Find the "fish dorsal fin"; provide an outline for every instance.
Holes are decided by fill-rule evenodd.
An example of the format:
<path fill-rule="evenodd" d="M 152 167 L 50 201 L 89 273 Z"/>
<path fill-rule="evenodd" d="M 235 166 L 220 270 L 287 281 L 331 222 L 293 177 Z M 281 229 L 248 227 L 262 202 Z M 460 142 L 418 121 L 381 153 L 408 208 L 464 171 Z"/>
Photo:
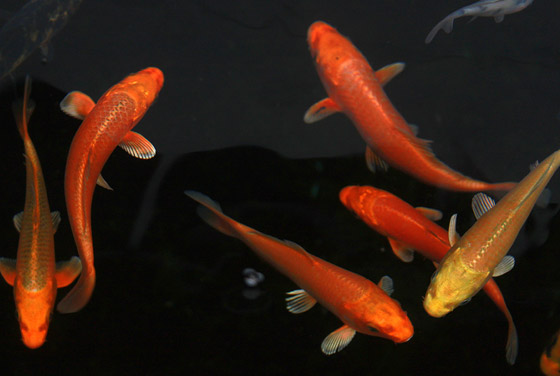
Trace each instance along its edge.
<path fill-rule="evenodd" d="M 52 222 L 53 234 L 58 230 L 59 225 L 61 221 L 61 215 L 59 211 L 55 211 L 51 212 L 51 218 Z"/>
<path fill-rule="evenodd" d="M 392 278 L 386 275 L 382 277 L 378 283 L 378 287 L 381 288 L 389 297 L 394 291 L 394 286 Z"/>
<path fill-rule="evenodd" d="M 103 177 L 101 174 L 100 174 L 97 179 L 96 184 L 104 188 L 112 191 L 113 189 Z"/>
<path fill-rule="evenodd" d="M 281 242 L 282 242 L 289 247 L 297 251 L 306 256 L 309 260 L 310 261 L 314 263 L 315 261 L 312 256 L 312 255 L 308 253 L 305 249 L 296 243 L 292 241 L 288 240 L 280 240 L 276 239 Z"/>
<path fill-rule="evenodd" d="M 119 146 L 129 154 L 137 158 L 144 159 L 149 159 L 155 156 L 156 150 L 154 146 L 144 137 L 138 133 L 131 131 L 129 131 L 123 138 L 119 144 Z"/>
<path fill-rule="evenodd" d="M 400 259 L 405 262 L 410 262 L 413 260 L 414 256 L 414 252 L 411 248 L 404 244 L 398 241 L 391 238 L 387 238 L 393 251 L 396 256 Z"/>
<path fill-rule="evenodd" d="M 302 313 L 307 311 L 313 307 L 317 302 L 316 300 L 303 289 L 298 289 L 289 292 L 286 294 L 290 296 L 286 298 L 287 308 L 289 312 L 296 314 Z"/>
<path fill-rule="evenodd" d="M 507 255 L 500 261 L 500 262 L 496 267 L 493 272 L 493 277 L 497 277 L 507 273 L 508 272 L 513 268 L 515 264 L 515 260 L 513 256 Z"/>
<path fill-rule="evenodd" d="M 457 214 L 453 214 L 451 218 L 450 219 L 448 231 L 448 239 L 451 246 L 452 246 L 458 241 L 459 237 L 459 236 L 456 231 L 456 228 Z"/>
<path fill-rule="evenodd" d="M 72 91 L 66 95 L 64 99 L 60 103 L 60 109 L 68 115 L 78 119 L 83 120 L 95 106 L 95 102 L 91 98 L 85 94 L 79 91 Z"/>
<path fill-rule="evenodd" d="M 72 283 L 75 279 L 81 272 L 82 268 L 82 265 L 79 257 L 74 256 L 70 260 L 66 261 L 57 262 L 56 267 L 55 276 L 57 284 L 57 288 L 65 287 Z"/>
<path fill-rule="evenodd" d="M 327 117 L 333 114 L 341 111 L 340 107 L 330 98 L 325 98 L 312 105 L 306 112 L 304 115 L 304 122 L 308 124 L 314 123 Z"/>
<path fill-rule="evenodd" d="M 367 167 L 371 172 L 375 173 L 378 168 L 384 171 L 388 170 L 389 166 L 386 162 L 376 155 L 374 151 L 369 147 L 366 147 L 365 158 Z"/>
<path fill-rule="evenodd" d="M 7 283 L 13 287 L 16 275 L 16 260 L 12 259 L 4 258 L 0 258 L 0 272 Z"/>
<path fill-rule="evenodd" d="M 423 207 L 416 207 L 415 209 L 418 211 L 427 218 L 433 221 L 437 221 L 441 219 L 443 215 L 441 211 L 435 209 Z"/>
<path fill-rule="evenodd" d="M 356 331 L 347 325 L 343 325 L 342 327 L 329 334 L 324 340 L 321 345 L 322 352 L 327 355 L 331 355 L 345 348 L 352 340 L 356 332 Z"/>
<path fill-rule="evenodd" d="M 473 198 L 471 204 L 474 215 L 477 220 L 488 211 L 494 207 L 495 202 L 492 198 L 487 195 L 483 193 L 477 193 Z"/>
<path fill-rule="evenodd" d="M 400 73 L 404 70 L 406 63 L 398 62 L 383 67 L 375 72 L 375 76 L 381 85 L 383 86 L 389 82 Z"/>
<path fill-rule="evenodd" d="M 19 232 L 21 231 L 23 216 L 24 211 L 22 211 L 13 216 L 13 223 L 17 231 Z"/>

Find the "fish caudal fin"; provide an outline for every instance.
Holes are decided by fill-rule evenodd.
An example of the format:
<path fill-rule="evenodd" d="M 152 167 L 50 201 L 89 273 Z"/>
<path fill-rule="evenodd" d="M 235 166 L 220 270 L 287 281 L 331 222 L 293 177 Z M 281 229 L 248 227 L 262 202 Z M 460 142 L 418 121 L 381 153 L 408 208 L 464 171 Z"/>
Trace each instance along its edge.
<path fill-rule="evenodd" d="M 184 193 L 191 198 L 202 205 L 197 208 L 197 212 L 202 219 L 217 230 L 229 236 L 235 237 L 239 237 L 238 232 L 233 225 L 234 221 L 223 213 L 218 203 L 214 201 L 204 194 L 194 191 L 187 190 Z"/>
<path fill-rule="evenodd" d="M 93 267 L 87 274 L 82 272 L 78 281 L 72 289 L 57 305 L 57 310 L 61 313 L 73 313 L 82 309 L 89 301 L 95 287 L 95 269 Z"/>
<path fill-rule="evenodd" d="M 508 337 L 506 345 L 506 359 L 509 365 L 513 365 L 516 360 L 518 352 L 518 338 L 517 331 L 510 314 L 508 320 Z"/>
<path fill-rule="evenodd" d="M 453 28 L 453 23 L 455 18 L 450 15 L 445 18 L 436 25 L 430 32 L 427 36 L 424 43 L 428 44 L 431 42 L 439 30 L 442 29 L 447 33 L 451 32 Z"/>

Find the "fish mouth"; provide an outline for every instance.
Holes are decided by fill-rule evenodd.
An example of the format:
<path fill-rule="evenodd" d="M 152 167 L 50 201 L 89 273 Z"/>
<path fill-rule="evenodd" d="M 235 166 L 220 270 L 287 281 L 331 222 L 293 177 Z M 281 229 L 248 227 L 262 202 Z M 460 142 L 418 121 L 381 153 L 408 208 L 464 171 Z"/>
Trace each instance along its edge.
<path fill-rule="evenodd" d="M 159 68 L 153 67 L 149 67 L 145 69 L 144 68 L 143 72 L 151 76 L 151 78 L 155 81 L 159 91 L 163 85 L 164 81 L 164 77 L 163 73 Z"/>
<path fill-rule="evenodd" d="M 321 37 L 326 33 L 334 30 L 334 28 L 326 23 L 322 21 L 316 21 L 308 28 L 307 38 L 308 44 L 311 50 L 314 57 L 315 57 Z"/>

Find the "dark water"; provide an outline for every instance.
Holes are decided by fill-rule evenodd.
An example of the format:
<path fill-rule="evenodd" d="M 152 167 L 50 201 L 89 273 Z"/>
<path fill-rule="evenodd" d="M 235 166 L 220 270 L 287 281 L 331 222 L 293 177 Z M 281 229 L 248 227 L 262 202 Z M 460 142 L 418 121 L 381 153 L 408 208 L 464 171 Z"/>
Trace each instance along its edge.
<path fill-rule="evenodd" d="M 406 61 L 407 69 L 386 87 L 389 97 L 406 119 L 420 127 L 420 137 L 432 139 L 437 157 L 465 174 L 490 181 L 519 180 L 526 174 L 530 163 L 544 158 L 560 146 L 560 62 L 557 2 L 542 0 L 496 24 L 490 19 L 458 20 L 451 35 L 440 33 L 428 47 L 423 42 L 426 34 L 442 17 L 469 2 L 423 1 L 243 1 L 239 2 L 213 1 L 85 1 L 53 41 L 53 58 L 44 66 L 37 51 L 13 74 L 17 81 L 28 72 L 34 77 L 32 96 L 37 106 L 28 128 L 43 165 L 51 209 L 63 212 L 63 221 L 55 237 L 57 260 L 69 259 L 76 251 L 65 211 L 63 180 L 67 150 L 79 123 L 58 111 L 58 103 L 71 88 L 88 92 L 94 98 L 126 75 L 149 65 L 160 66 L 167 78 L 159 98 L 136 129 L 152 141 L 160 153 L 152 160 L 142 162 L 116 149 L 102 172 L 114 191 L 95 190 L 92 215 L 97 283 L 92 300 L 79 314 L 54 314 L 45 346 L 31 351 L 22 345 L 10 286 L 0 283 L 0 301 L 2 374 L 102 375 L 237 374 L 522 375 L 538 375 L 538 357 L 560 324 L 559 244 L 559 177 L 551 179 L 552 203 L 548 209 L 535 209 L 512 251 L 518 261 L 513 271 L 497 279 L 519 331 L 519 356 L 514 367 L 505 363 L 506 319 L 487 297 L 479 293 L 469 304 L 438 320 L 423 311 L 422 299 L 434 269 L 432 263 L 417 255 L 410 265 L 394 257 L 386 240 L 355 218 L 338 201 L 338 190 L 347 185 L 372 185 L 392 192 L 413 205 L 442 209 L 444 228 L 453 213 L 459 213 L 458 231 L 463 234 L 475 220 L 470 213 L 471 194 L 447 192 L 423 185 L 394 170 L 373 176 L 363 164 L 363 143 L 349 121 L 341 114 L 309 126 L 300 120 L 308 106 L 324 96 L 305 43 L 306 28 L 316 19 L 327 21 L 351 38 L 376 69 L 394 61 Z M 296 242 L 313 254 L 376 282 L 386 274 L 395 282 L 395 294 L 416 329 L 413 339 L 403 344 L 358 334 L 344 351 L 328 357 L 319 350 L 323 338 L 342 324 L 336 317 L 319 306 L 295 316 L 285 310 L 284 293 L 298 287 L 257 258 L 243 243 L 215 232 L 196 216 L 196 205 L 182 193 L 186 188 L 203 192 L 220 203 L 226 214 L 267 234 Z M 3 198 L 0 202 L 1 257 L 15 257 L 18 238 L 11 217 L 23 209 L 25 176 L 22 144 L 10 112 L 17 86 L 9 79 L 2 82 L 0 98 Z M 249 288 L 243 280 L 243 269 L 252 267 L 266 277 L 257 287 Z M 23 1 L 6 5 L 7 10 L 19 9 Z M 146 197 L 146 187 L 153 187 L 154 200 Z"/>

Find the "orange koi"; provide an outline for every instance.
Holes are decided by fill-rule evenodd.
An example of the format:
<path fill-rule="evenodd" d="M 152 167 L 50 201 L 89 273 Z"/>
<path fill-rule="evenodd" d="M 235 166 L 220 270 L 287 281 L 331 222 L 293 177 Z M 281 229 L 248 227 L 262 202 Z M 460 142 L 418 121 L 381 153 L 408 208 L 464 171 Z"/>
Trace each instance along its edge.
<path fill-rule="evenodd" d="M 558 331 L 551 340 L 551 341 L 541 356 L 540 361 L 540 367 L 543 374 L 547 376 L 560 376 L 560 343 L 559 339 L 560 335 L 560 331 Z"/>
<path fill-rule="evenodd" d="M 515 183 L 503 183 L 493 184 L 471 179 L 450 168 L 435 157 L 427 141 L 416 137 L 416 129 L 408 124 L 393 106 L 383 90 L 383 86 L 404 69 L 404 63 L 395 63 L 374 72 L 365 58 L 351 42 L 326 23 L 318 21 L 309 26 L 307 40 L 320 78 L 328 94 L 327 98 L 320 101 L 309 108 L 304 117 L 305 123 L 313 123 L 337 112 L 344 112 L 354 124 L 367 145 L 366 156 L 370 169 L 374 171 L 376 166 L 385 169 L 390 165 L 427 184 L 450 190 L 460 191 L 509 190 Z"/>
<path fill-rule="evenodd" d="M 187 195 L 199 203 L 198 213 L 204 221 L 219 231 L 242 241 L 259 256 L 289 278 L 302 289 L 288 292 L 287 309 L 292 313 L 301 313 L 310 309 L 318 302 L 338 317 L 345 324 L 327 336 L 321 346 L 323 352 L 328 355 L 340 351 L 350 343 L 356 332 L 388 339 L 400 344 L 407 341 L 413 336 L 413 326 L 398 302 L 388 296 L 392 291 L 392 280 L 386 276 L 382 278 L 378 285 L 361 276 L 341 268 L 310 254 L 297 244 L 287 240 L 280 240 L 244 225 L 223 214 L 219 205 L 203 194 L 192 191 L 184 191 Z"/>
<path fill-rule="evenodd" d="M 140 134 L 131 131 L 144 115 L 157 96 L 164 82 L 163 73 L 157 68 L 151 67 L 130 75 L 104 93 L 97 103 L 83 93 L 75 91 L 68 94 L 59 105 L 65 113 L 84 120 L 73 139 L 68 156 L 65 175 L 65 197 L 73 235 L 84 267 L 78 282 L 57 306 L 58 311 L 65 313 L 76 312 L 83 308 L 91 297 L 95 284 L 95 275 L 91 223 L 91 206 L 93 194 L 96 183 L 106 188 L 111 189 L 101 175 L 101 170 L 114 149 L 119 146 L 133 156 L 142 159 L 152 158 L 155 154 L 155 147 Z"/>
<path fill-rule="evenodd" d="M 520 229 L 525 222 L 533 207 L 551 178 L 560 165 L 560 150 L 558 150 L 533 169 L 528 175 L 509 192 L 494 206 L 493 200 L 481 193 L 474 196 L 473 201 L 473 209 L 478 220 L 460 239 L 455 242 L 440 264 L 428 288 L 424 302 L 424 308 L 431 315 L 435 317 L 442 317 L 454 309 L 462 302 L 475 295 L 491 276 L 505 273 L 513 267 L 513 258 L 506 255 L 516 238 Z M 455 228 L 455 221 L 453 216 L 450 226 L 450 238 L 454 238 Z"/>
<path fill-rule="evenodd" d="M 23 343 L 31 349 L 39 348 L 45 341 L 58 288 L 68 286 L 82 270 L 79 258 L 75 257 L 66 262 L 55 263 L 54 236 L 60 222 L 60 212 L 50 212 L 45 184 L 39 159 L 27 129 L 29 119 L 34 108 L 30 101 L 31 79 L 26 78 L 23 100 L 14 103 L 13 109 L 19 131 L 24 143 L 26 164 L 26 193 L 24 210 L 13 218 L 14 224 L 20 235 L 16 260 L 0 258 L 0 272 L 7 283 L 14 287 L 14 296 Z"/>
<path fill-rule="evenodd" d="M 340 191 L 339 197 L 341 202 L 369 226 L 382 235 L 387 237 L 393 251 L 402 261 L 409 262 L 413 260 L 413 251 L 416 250 L 436 264 L 442 260 L 451 247 L 446 230 L 432 221 L 441 219 L 442 215 L 438 210 L 422 207 L 413 207 L 398 197 L 386 191 L 369 186 L 347 186 Z M 494 279 L 490 278 L 483 288 L 486 293 L 504 314 L 508 322 L 508 337 L 506 347 L 506 358 L 509 364 L 514 364 L 518 349 L 518 338 L 516 328 L 511 315 L 500 290 Z"/>

